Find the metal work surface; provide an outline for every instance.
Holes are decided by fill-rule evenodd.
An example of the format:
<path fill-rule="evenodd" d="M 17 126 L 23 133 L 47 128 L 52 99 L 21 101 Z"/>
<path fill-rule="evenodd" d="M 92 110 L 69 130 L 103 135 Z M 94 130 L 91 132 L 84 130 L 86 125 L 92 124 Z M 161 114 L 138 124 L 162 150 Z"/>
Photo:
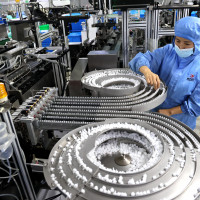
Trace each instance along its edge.
<path fill-rule="evenodd" d="M 158 114 L 152 113 L 132 112 L 131 116 L 135 119 L 121 118 L 110 119 L 102 122 L 90 124 L 80 127 L 72 131 L 57 142 L 50 154 L 48 161 L 44 167 L 44 173 L 46 181 L 52 189 L 58 188 L 68 199 L 78 200 L 80 199 L 95 200 L 129 199 L 148 200 L 168 200 L 172 199 L 181 200 L 195 199 L 198 197 L 200 188 L 199 184 L 200 178 L 200 138 L 189 128 L 178 121 L 171 118 Z"/>

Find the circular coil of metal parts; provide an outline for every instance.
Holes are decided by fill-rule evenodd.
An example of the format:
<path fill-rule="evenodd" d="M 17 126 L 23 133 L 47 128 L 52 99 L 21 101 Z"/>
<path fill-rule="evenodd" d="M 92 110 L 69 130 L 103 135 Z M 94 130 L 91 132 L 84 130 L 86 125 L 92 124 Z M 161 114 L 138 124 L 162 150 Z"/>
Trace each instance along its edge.
<path fill-rule="evenodd" d="M 147 86 L 148 88 L 145 78 L 133 72 L 132 70 L 128 69 L 107 69 L 105 70 L 101 70 L 93 71 L 88 73 L 82 77 L 81 81 L 84 87 L 92 91 L 93 96 L 106 96 L 104 97 L 111 96 L 124 96 L 131 95 L 137 93 L 141 90 L 145 89 Z M 162 84 L 161 87 L 163 86 Z"/>
<path fill-rule="evenodd" d="M 109 200 L 118 199 L 161 200 L 170 200 L 174 199 L 181 200 L 188 200 L 196 199 L 200 192 L 200 138 L 189 128 L 180 122 L 169 117 L 166 117 L 159 114 L 136 112 L 132 115 L 134 119 L 122 118 L 109 119 L 103 122 L 89 124 L 78 128 L 72 131 L 59 140 L 52 150 L 47 163 L 44 167 L 44 173 L 46 181 L 52 189 L 58 188 L 68 199 L 83 200 Z"/>
<path fill-rule="evenodd" d="M 144 111 L 148 111 L 154 108 L 163 103 L 166 98 L 167 94 L 167 88 L 164 83 L 161 82 L 160 89 L 154 90 L 153 86 L 148 86 L 145 79 L 141 76 L 136 74 L 128 69 L 111 69 L 107 70 L 101 70 L 89 73 L 82 78 L 82 82 L 85 88 L 95 91 L 101 95 L 95 95 L 91 97 L 76 96 L 72 96 L 62 97 L 61 96 L 55 97 L 55 99 L 50 106 L 51 108 L 70 109 L 89 109 L 94 110 L 98 109 L 103 110 L 125 110 Z M 131 84 L 128 84 L 128 88 L 123 88 L 125 80 Z M 121 83 L 123 86 L 115 89 L 116 84 L 120 85 Z M 100 87 L 100 85 L 107 86 L 109 85 L 109 87 Z M 112 81 L 114 88 L 110 87 Z M 91 86 L 94 85 L 95 87 Z M 97 78 L 94 77 L 97 76 Z"/>

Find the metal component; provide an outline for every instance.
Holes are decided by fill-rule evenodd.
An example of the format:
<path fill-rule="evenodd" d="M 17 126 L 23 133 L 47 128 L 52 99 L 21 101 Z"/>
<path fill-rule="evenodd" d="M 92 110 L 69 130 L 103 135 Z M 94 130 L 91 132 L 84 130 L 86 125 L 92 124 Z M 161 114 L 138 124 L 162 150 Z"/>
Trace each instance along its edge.
<path fill-rule="evenodd" d="M 165 5 L 161 6 L 157 6 L 152 9 L 148 11 L 149 25 L 148 30 L 149 28 L 150 33 L 149 37 L 147 39 L 149 43 L 147 48 L 151 51 L 160 47 L 159 42 L 159 40 L 163 37 L 169 36 L 174 37 L 174 28 L 175 22 L 184 17 L 189 16 L 189 10 L 196 7 L 197 5 L 190 7 L 192 6 L 186 5 Z M 162 45 L 163 46 L 166 44 Z"/>
<path fill-rule="evenodd" d="M 134 34 L 132 37 L 133 42 L 132 43 L 132 53 L 133 55 L 131 56 L 135 56 L 138 51 L 138 48 L 140 48 L 145 52 L 147 51 L 148 41 L 148 30 L 150 29 L 149 26 L 150 26 L 148 22 L 149 21 L 148 16 L 147 14 L 145 20 L 146 21 L 139 21 L 129 22 L 129 30 L 133 30 L 134 32 L 135 33 L 139 32 L 140 30 L 140 33 L 143 29 L 144 31 L 143 46 L 141 45 L 142 46 L 137 46 L 137 38 L 136 37 L 137 33 L 136 35 Z M 148 13 L 147 10 L 146 12 Z"/>
<path fill-rule="evenodd" d="M 20 24 L 14 25 L 16 24 L 11 25 L 12 38 L 15 40 L 20 41 L 27 41 L 31 39 L 32 33 L 31 28 L 31 24 L 29 23 L 23 23 L 25 24 Z"/>
<path fill-rule="evenodd" d="M 135 79 L 141 84 L 140 87 L 134 85 L 129 96 L 107 97 L 63 97 L 57 96 L 55 89 L 48 88 L 48 92 L 43 92 L 47 90 L 37 93 L 41 95 L 30 98 L 25 102 L 19 108 L 13 115 L 16 121 L 20 121 L 26 124 L 29 131 L 29 138 L 34 145 L 36 144 L 39 137 L 39 130 L 46 130 L 44 129 L 53 130 L 71 130 L 82 125 L 87 124 L 93 121 L 102 121 L 114 117 L 132 117 L 132 111 L 146 111 L 150 110 L 154 108 L 160 104 L 165 100 L 167 94 L 167 90 L 163 83 L 161 83 L 161 88 L 155 91 L 152 87 L 147 86 L 144 78 L 140 76 L 135 74 L 131 71 L 124 69 L 115 71 L 114 68 L 111 72 L 114 74 L 116 72 L 121 72 L 121 75 L 127 74 L 131 79 Z M 123 89 L 122 93 L 124 96 L 126 91 L 130 92 L 130 90 Z M 115 94 L 111 89 L 110 94 Z M 133 95 L 133 88 L 135 92 Z M 18 114 L 21 112 L 22 116 Z"/>
<path fill-rule="evenodd" d="M 121 0 L 112 0 L 112 4 L 113 8 L 120 8 L 124 9 L 131 8 L 139 8 L 143 7 L 142 8 L 146 6 L 149 6 L 150 4 L 152 5 L 154 4 L 154 0 L 134 0 L 136 1 L 128 0 L 125 1 Z"/>
<path fill-rule="evenodd" d="M 77 128 L 66 135 L 55 145 L 50 154 L 48 161 L 48 166 L 44 167 L 44 173 L 46 181 L 51 188 L 53 183 L 68 199 L 84 199 L 91 200 L 95 199 L 100 200 L 126 199 L 130 200 L 134 198 L 145 200 L 164 199 L 173 199 L 180 200 L 195 199 L 198 194 L 200 171 L 199 165 L 200 161 L 200 138 L 189 128 L 180 122 L 169 117 L 160 114 L 150 113 L 134 112 L 131 119 L 116 118 L 97 123 L 87 125 Z M 127 145 L 130 147 L 131 164 L 124 166 L 117 166 L 120 168 L 115 168 L 112 160 L 117 150 L 120 149 L 121 153 L 127 155 Z M 107 156 L 107 167 L 102 163 L 105 156 Z M 117 139 L 123 141 L 120 146 L 114 141 Z M 145 159 L 144 164 L 142 161 L 146 154 L 149 159 Z M 126 144 L 128 140 L 133 140 L 130 144 Z M 142 144 L 145 148 L 140 145 L 138 147 L 138 142 Z M 136 161 L 141 164 L 135 165 Z M 131 149 L 134 145 L 135 151 Z"/>
<path fill-rule="evenodd" d="M 121 155 L 116 157 L 115 159 L 115 163 L 118 165 L 122 166 L 126 166 L 130 164 L 131 162 L 131 157 L 128 155 L 123 154 Z"/>
<path fill-rule="evenodd" d="M 88 70 L 91 71 L 103 69 L 117 68 L 118 66 L 118 52 L 114 51 L 105 51 L 101 50 L 103 51 L 90 51 L 88 55 Z"/>
<path fill-rule="evenodd" d="M 63 30 L 64 38 L 65 48 L 68 49 L 69 49 L 69 42 L 65 28 L 66 24 L 65 26 L 64 19 L 62 22 Z M 64 60 L 65 62 L 68 66 L 71 71 L 71 64 L 70 51 L 69 52 L 68 50 L 67 55 L 65 55 Z"/>
<path fill-rule="evenodd" d="M 5 24 L 0 24 L 0 36 L 1 40 L 7 38 L 8 38 L 8 36 L 6 26 Z"/>
<path fill-rule="evenodd" d="M 21 55 L 24 49 L 25 50 L 27 47 L 28 46 L 24 43 L 20 42 L 20 43 L 15 44 L 14 48 L 13 48 L 10 50 L 6 51 L 6 52 L 1 54 L 1 56 L 3 56 L 8 59 L 10 59 L 18 55 Z"/>
<path fill-rule="evenodd" d="M 53 88 L 54 89 L 50 89 L 46 88 L 40 92 L 37 92 L 35 96 L 33 97 L 28 98 L 23 104 L 19 106 L 18 110 L 12 114 L 13 119 L 17 121 L 17 117 L 20 116 L 21 116 L 20 121 L 21 123 L 25 123 L 27 128 L 28 132 L 26 133 L 32 144 L 35 145 L 38 143 L 40 131 L 37 126 L 37 121 L 36 119 L 40 117 L 44 111 L 50 104 L 54 98 L 57 94 L 57 89 Z"/>
<path fill-rule="evenodd" d="M 1 68 L 1 72 L 0 78 L 10 83 L 12 86 L 6 85 L 7 90 L 9 93 L 9 99 L 12 104 L 12 109 L 18 108 L 20 104 L 22 104 L 23 100 L 29 98 L 27 97 L 33 96 L 35 92 L 45 86 L 47 87 L 51 87 L 55 86 L 51 63 L 50 62 L 35 58 L 26 56 L 24 56 L 24 51 L 28 46 L 24 43 L 19 42 L 10 48 L 9 47 L 5 48 L 5 52 L 0 55 L 6 59 L 5 62 L 4 67 Z M 13 85 L 17 90 L 13 90 Z M 37 53 L 36 49 L 32 50 Z"/>
<path fill-rule="evenodd" d="M 141 76 L 133 72 L 132 70 L 128 69 L 110 69 L 106 70 L 103 70 L 95 71 L 88 73 L 84 76 L 83 76 L 81 80 L 84 87 L 92 91 L 97 96 L 110 96 L 114 97 L 115 96 L 122 97 L 128 95 L 133 95 L 134 93 L 134 96 L 129 96 L 129 98 L 135 97 L 138 96 L 137 93 L 142 91 L 143 90 L 147 92 L 148 91 L 148 87 L 146 83 L 146 80 Z M 163 86 L 161 86 L 161 89 L 163 89 Z M 140 99 L 142 98 L 137 98 Z"/>
<path fill-rule="evenodd" d="M 83 96 L 83 93 L 81 79 L 83 76 L 86 70 L 88 62 L 88 59 L 86 58 L 79 58 L 79 59 L 74 68 L 71 74 L 71 75 L 68 86 L 69 90 L 69 95 L 72 96 Z"/>
<path fill-rule="evenodd" d="M 26 167 L 26 163 L 25 163 L 21 147 L 20 146 L 16 132 L 12 119 L 9 109 L 5 109 L 5 108 L 1 110 L 1 118 L 7 125 L 8 132 L 9 134 L 13 134 L 15 135 L 15 139 L 12 144 L 13 150 L 14 150 L 13 154 L 13 158 L 15 163 L 16 168 L 20 169 L 19 170 L 19 176 L 22 187 L 27 199 L 34 200 L 36 200 L 36 196 L 35 193 L 28 171 Z"/>
<path fill-rule="evenodd" d="M 64 49 L 61 47 L 46 47 L 45 50 L 45 53 L 41 51 L 45 48 L 32 49 L 27 49 L 26 52 L 29 55 L 42 60 L 45 61 L 52 63 L 53 73 L 54 77 L 55 85 L 58 89 L 58 91 L 59 95 L 63 95 L 65 87 L 66 87 L 66 74 L 67 70 L 71 70 L 71 69 L 68 64 L 69 64 L 68 60 L 67 59 L 67 54 L 69 50 L 68 49 Z M 48 50 L 50 50 L 53 52 L 46 52 L 46 48 Z"/>
<path fill-rule="evenodd" d="M 129 38 L 128 23 L 128 11 L 126 10 L 122 12 L 122 49 L 123 55 L 122 53 L 123 57 L 123 67 L 126 68 L 128 67 L 129 57 Z"/>

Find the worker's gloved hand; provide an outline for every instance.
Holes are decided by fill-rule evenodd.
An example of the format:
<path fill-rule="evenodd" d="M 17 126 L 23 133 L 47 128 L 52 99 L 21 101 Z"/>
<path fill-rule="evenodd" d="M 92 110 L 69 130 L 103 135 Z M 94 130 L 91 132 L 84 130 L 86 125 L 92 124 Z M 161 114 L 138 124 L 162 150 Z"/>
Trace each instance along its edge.
<path fill-rule="evenodd" d="M 158 75 L 154 73 L 146 66 L 141 66 L 143 67 L 139 67 L 141 68 L 139 69 L 141 73 L 143 73 L 148 84 L 153 85 L 155 90 L 157 90 L 160 86 L 160 79 Z"/>

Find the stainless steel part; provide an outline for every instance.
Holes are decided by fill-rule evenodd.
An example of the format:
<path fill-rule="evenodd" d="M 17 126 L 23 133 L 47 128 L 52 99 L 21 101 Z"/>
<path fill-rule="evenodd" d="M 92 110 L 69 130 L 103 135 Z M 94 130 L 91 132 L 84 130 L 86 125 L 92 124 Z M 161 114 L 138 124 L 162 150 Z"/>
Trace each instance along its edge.
<path fill-rule="evenodd" d="M 102 122 L 90 124 L 75 129 L 58 141 L 51 151 L 48 161 L 44 167 L 44 172 L 45 178 L 49 186 L 53 189 L 57 188 L 65 195 L 67 199 L 79 200 L 83 199 L 92 200 L 132 199 L 145 200 L 170 200 L 174 199 L 179 200 L 193 200 L 198 196 L 200 189 L 199 183 L 200 179 L 200 138 L 189 128 L 180 122 L 164 115 L 152 113 L 132 112 L 132 119 L 119 118 L 111 119 Z M 118 150 L 127 154 L 127 148 L 123 148 L 123 145 L 136 145 L 140 149 L 132 158 L 132 151 L 128 152 L 132 160 L 132 164 L 127 166 L 120 166 L 115 164 L 112 157 L 116 154 L 112 145 L 105 147 L 111 140 L 120 141 Z M 145 162 L 135 167 L 134 161 L 140 161 L 146 152 L 149 156 Z M 107 165 L 102 163 L 102 157 L 108 157 L 109 154 L 111 159 L 107 159 Z M 61 122 L 64 124 L 68 122 Z M 133 143 L 130 144 L 126 141 Z"/>
<path fill-rule="evenodd" d="M 8 38 L 8 36 L 6 26 L 5 24 L 0 24 L 0 38 L 3 39 Z"/>
<path fill-rule="evenodd" d="M 23 51 L 24 50 L 28 47 L 27 46 L 25 43 L 21 42 L 17 43 L 16 43 L 15 47 L 16 45 L 16 47 L 10 50 L 6 51 L 6 52 L 1 54 L 2 57 L 4 57 L 9 60 L 10 59 L 18 55 L 21 55 Z"/>
<path fill-rule="evenodd" d="M 70 3 L 71 6 L 77 8 L 86 8 L 91 7 L 91 5 L 88 0 L 71 0 Z"/>
<path fill-rule="evenodd" d="M 145 78 L 133 72 L 132 70 L 128 69 L 109 69 L 105 70 L 101 70 L 93 71 L 88 73 L 84 76 L 82 77 L 81 81 L 84 87 L 92 91 L 92 92 L 94 96 L 113 97 L 117 97 L 129 95 L 134 95 L 132 96 L 128 96 L 131 97 L 129 98 L 138 96 L 138 92 L 146 91 L 150 89 L 150 91 L 154 89 L 152 87 L 151 90 L 147 84 Z M 165 87 L 162 82 L 159 90 L 153 92 L 157 93 L 158 92 L 164 89 L 165 91 Z"/>
<path fill-rule="evenodd" d="M 13 115 L 15 121 L 20 121 L 26 124 L 28 131 L 28 136 L 31 141 L 33 145 L 36 145 L 39 137 L 39 130 L 49 129 L 52 130 L 71 130 L 89 122 L 98 121 L 102 121 L 108 118 L 119 117 L 127 117 L 131 115 L 132 111 L 148 111 L 154 108 L 162 103 L 165 99 L 167 94 L 167 90 L 163 83 L 161 83 L 161 88 L 155 91 L 152 87 L 147 86 L 145 79 L 131 72 L 133 76 L 131 78 L 136 80 L 140 86 L 139 88 L 137 84 L 137 86 L 127 90 L 131 95 L 116 97 L 65 97 L 57 96 L 55 88 L 48 88 L 48 92 L 41 91 L 39 96 L 37 95 L 26 100 Z M 125 88 L 124 90 L 120 90 L 123 95 L 125 90 Z M 26 116 L 21 115 L 25 111 Z M 133 90 L 138 91 L 133 94 Z M 130 76 L 129 74 L 126 75 Z"/>
<path fill-rule="evenodd" d="M 33 145 L 36 145 L 38 142 L 40 134 L 40 131 L 36 125 L 36 119 L 41 116 L 44 111 L 52 102 L 57 95 L 58 91 L 58 89 L 52 88 L 50 89 L 46 88 L 45 87 L 43 91 L 42 89 L 39 93 L 38 91 L 35 96 L 29 98 L 23 103 L 19 107 L 12 115 L 13 120 L 16 122 L 20 119 L 20 123 L 25 123 L 27 128 L 28 132 L 26 133 L 29 139 Z"/>
<path fill-rule="evenodd" d="M 123 57 L 123 66 L 124 68 L 128 67 L 129 55 L 129 37 L 128 22 L 128 16 L 129 14 L 127 10 L 124 10 L 122 13 L 122 49 L 123 55 L 122 53 Z"/>
<path fill-rule="evenodd" d="M 104 69 L 117 68 L 118 66 L 118 51 L 110 50 L 111 51 L 102 50 L 100 51 L 90 51 L 87 56 L 88 58 L 88 70 L 91 71 Z"/>
<path fill-rule="evenodd" d="M 26 165 L 24 156 L 23 156 L 24 154 L 20 146 L 16 131 L 14 126 L 13 121 L 10 112 L 11 111 L 7 108 L 9 107 L 5 105 L 5 107 L 1 107 L 1 113 L 0 111 L 2 121 L 6 123 L 7 127 L 8 133 L 12 135 L 14 134 L 15 135 L 15 139 L 12 143 L 13 150 L 14 150 L 12 158 L 13 158 L 15 165 L 15 167 L 19 169 L 19 179 L 25 195 L 26 199 L 31 200 L 36 200 L 36 195 L 30 178 Z"/>
<path fill-rule="evenodd" d="M 121 153 L 119 157 L 118 155 L 115 159 L 115 163 L 120 166 L 126 166 L 130 164 L 131 162 L 131 157 L 128 155 L 122 154 Z"/>
<path fill-rule="evenodd" d="M 63 125 L 67 123 L 71 130 L 71 126 L 78 126 L 82 123 L 93 121 L 101 121 L 111 117 L 128 116 L 134 111 L 147 111 L 152 109 L 160 104 L 165 100 L 166 96 L 166 88 L 164 87 L 160 90 L 155 91 L 150 87 L 142 90 L 135 94 L 127 96 L 119 97 L 56 97 L 45 109 L 45 111 L 38 121 L 39 125 L 41 129 L 46 129 L 48 126 L 48 129 L 57 129 L 62 130 Z M 28 116 L 32 115 L 35 111 L 33 110 Z M 58 122 L 61 126 L 59 124 L 59 129 L 56 125 Z M 44 124 L 48 124 L 47 127 L 42 125 Z M 64 122 L 64 124 L 61 123 Z"/>
<path fill-rule="evenodd" d="M 69 96 L 83 96 L 83 95 L 84 89 L 83 91 L 82 86 L 81 79 L 86 70 L 88 62 L 88 59 L 86 58 L 79 58 L 77 62 L 72 71 L 69 82 L 68 87 L 69 92 Z"/>
<path fill-rule="evenodd" d="M 19 41 L 23 41 L 25 42 L 32 39 L 30 32 L 31 28 L 31 23 L 24 23 L 22 24 L 15 24 L 11 25 L 12 39 Z"/>
<path fill-rule="evenodd" d="M 59 96 L 60 95 L 62 95 L 65 86 L 66 72 L 67 69 L 71 69 L 70 63 L 68 61 L 67 49 L 65 48 L 63 51 L 62 47 L 46 47 L 45 49 L 49 50 L 52 52 L 47 52 L 44 54 L 39 51 L 42 51 L 44 48 L 41 47 L 37 49 L 30 49 L 32 48 L 26 49 L 26 51 L 27 55 L 35 57 L 44 61 L 46 61 L 52 63 L 53 72 L 55 85 L 58 89 Z"/>

